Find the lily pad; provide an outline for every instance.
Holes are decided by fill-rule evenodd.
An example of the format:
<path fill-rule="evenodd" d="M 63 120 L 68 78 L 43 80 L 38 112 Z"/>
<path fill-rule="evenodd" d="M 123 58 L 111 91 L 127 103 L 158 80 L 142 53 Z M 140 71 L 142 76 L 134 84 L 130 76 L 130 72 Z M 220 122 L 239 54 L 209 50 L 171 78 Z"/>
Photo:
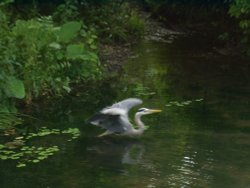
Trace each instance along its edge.
<path fill-rule="evenodd" d="M 15 166 L 18 168 L 25 167 L 27 165 L 23 163 L 20 163 Z"/>

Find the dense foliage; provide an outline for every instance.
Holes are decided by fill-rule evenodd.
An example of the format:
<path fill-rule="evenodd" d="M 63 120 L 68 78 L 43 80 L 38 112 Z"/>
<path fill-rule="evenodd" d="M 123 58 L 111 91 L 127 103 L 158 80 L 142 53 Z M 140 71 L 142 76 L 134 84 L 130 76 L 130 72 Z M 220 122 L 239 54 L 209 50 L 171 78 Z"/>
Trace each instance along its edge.
<path fill-rule="evenodd" d="M 231 2 L 229 12 L 230 15 L 237 19 L 238 23 L 243 35 L 241 42 L 247 45 L 247 47 L 248 47 L 246 51 L 249 56 L 250 54 L 250 16 L 250 1 L 246 0 L 235 0 Z"/>
<path fill-rule="evenodd" d="M 45 17 L 35 18 L 27 21 L 23 20 L 16 20 L 14 26 L 8 26 L 5 19 L 3 12 L 1 22 L 6 26 L 1 28 L 1 54 L 0 58 L 1 68 L 1 110 L 5 107 L 5 111 L 13 107 L 10 102 L 13 98 L 24 99 L 27 103 L 31 102 L 32 98 L 50 94 L 55 94 L 60 95 L 66 92 L 70 92 L 70 84 L 91 79 L 97 79 L 100 75 L 100 70 L 98 57 L 95 52 L 96 46 L 96 36 L 94 30 L 88 28 L 79 22 L 67 22 L 60 26 L 56 26 L 50 17 Z"/>
<path fill-rule="evenodd" d="M 0 4 L 0 67 L 0 111 L 9 112 L 16 112 L 15 104 L 17 100 L 30 104 L 35 98 L 46 98 L 46 96 L 61 96 L 71 91 L 73 85 L 97 80 L 101 78 L 102 74 L 102 69 L 98 55 L 98 42 L 122 42 L 130 40 L 132 36 L 138 39 L 143 33 L 144 25 L 136 12 L 131 9 L 128 4 L 121 1 L 104 1 L 101 3 L 98 1 L 80 1 L 74 0 L 56 1 L 52 3 L 41 1 L 6 0 Z M 45 14 L 43 8 L 44 4 L 50 6 L 49 10 Z M 24 11 L 19 11 L 21 6 Z"/>
<path fill-rule="evenodd" d="M 104 78 L 103 69 L 99 59 L 99 43 L 121 43 L 140 38 L 143 34 L 144 28 L 144 24 L 135 9 L 126 2 L 122 1 L 105 0 L 101 1 L 77 0 L 57 0 L 52 2 L 45 0 L 3 0 L 0 4 L 0 92 L 0 112 L 5 118 L 1 118 L 0 125 L 3 129 L 12 127 L 20 123 L 14 119 L 15 113 L 19 111 L 18 104 L 26 104 L 28 107 L 35 102 L 46 101 L 60 97 L 70 93 L 75 86 L 80 85 L 84 85 L 96 83 Z M 84 95 L 87 95 L 88 91 L 84 90 Z"/>
<path fill-rule="evenodd" d="M 101 38 L 105 39 L 105 42 L 119 42 L 130 41 L 134 39 L 138 38 L 143 35 L 144 31 L 144 23 L 140 18 L 137 12 L 133 10 L 133 8 L 127 3 L 120 3 L 114 0 L 113 2 L 99 6 L 95 6 L 95 8 L 89 10 L 85 16 L 89 20 L 88 23 L 96 27 L 100 37 Z"/>
<path fill-rule="evenodd" d="M 125 42 L 130 41 L 131 37 L 135 38 L 139 38 L 143 35 L 144 29 L 144 23 L 140 18 L 138 14 L 131 5 L 126 2 L 118 1 L 78 1 L 66 0 L 65 3 L 58 6 L 53 15 L 55 20 L 59 21 L 66 20 L 70 20 L 80 18 L 84 18 L 84 22 L 88 25 L 92 27 L 96 28 L 97 34 L 102 42 L 112 42 Z"/>

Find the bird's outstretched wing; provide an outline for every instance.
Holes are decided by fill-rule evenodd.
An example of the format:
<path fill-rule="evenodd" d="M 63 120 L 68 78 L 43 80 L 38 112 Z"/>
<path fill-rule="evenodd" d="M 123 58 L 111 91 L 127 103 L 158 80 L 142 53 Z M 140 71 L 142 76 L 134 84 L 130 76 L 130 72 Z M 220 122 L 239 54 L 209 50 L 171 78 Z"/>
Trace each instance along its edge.
<path fill-rule="evenodd" d="M 127 112 L 132 108 L 137 105 L 142 104 L 142 100 L 137 98 L 130 98 L 123 100 L 117 103 L 116 103 L 109 107 L 107 108 L 119 108 L 125 110 Z"/>
<path fill-rule="evenodd" d="M 99 113 L 93 116 L 93 117 L 89 119 L 89 122 L 94 125 L 101 127 L 108 130 L 109 132 L 118 133 L 122 133 L 127 131 L 130 130 L 132 125 L 130 123 L 127 118 L 124 118 L 124 116 L 116 115 L 111 115 Z"/>
<path fill-rule="evenodd" d="M 127 113 L 133 107 L 142 103 L 141 99 L 131 98 L 119 102 L 114 104 L 111 106 L 103 109 L 88 120 L 88 122 L 92 124 L 106 129 L 110 132 L 118 133 L 122 133 L 130 130 L 132 127 L 131 123 L 129 121 Z"/>

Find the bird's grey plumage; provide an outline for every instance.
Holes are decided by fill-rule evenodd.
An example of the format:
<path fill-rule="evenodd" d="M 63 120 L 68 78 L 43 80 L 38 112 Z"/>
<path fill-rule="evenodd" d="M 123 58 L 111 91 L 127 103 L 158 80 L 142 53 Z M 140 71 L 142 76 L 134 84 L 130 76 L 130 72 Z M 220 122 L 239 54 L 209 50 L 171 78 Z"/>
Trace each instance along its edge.
<path fill-rule="evenodd" d="M 89 119 L 88 122 L 89 122 L 94 125 L 107 129 L 109 132 L 114 133 L 122 133 L 130 131 L 132 128 L 132 126 L 128 118 L 128 111 L 132 108 L 137 105 L 142 104 L 142 100 L 135 98 L 129 98 L 114 104 L 112 106 L 104 108 L 98 113 Z"/>
<path fill-rule="evenodd" d="M 128 113 L 131 108 L 142 103 L 142 100 L 135 98 L 129 98 L 114 104 L 112 106 L 104 108 L 98 113 L 88 120 L 88 122 L 94 125 L 107 129 L 107 131 L 100 135 L 99 136 L 99 137 L 107 135 L 113 133 L 119 133 L 123 135 L 132 136 L 137 136 L 142 135 L 145 129 L 145 125 L 144 124 L 141 120 L 141 116 L 158 112 L 161 112 L 161 110 L 142 108 L 137 111 L 135 115 L 135 122 L 137 126 L 135 129 L 129 121 L 128 114 Z"/>
<path fill-rule="evenodd" d="M 110 108 L 120 108 L 126 110 L 127 112 L 132 108 L 137 105 L 142 104 L 142 100 L 135 98 L 128 98 L 130 99 L 126 99 L 117 103 L 116 103 L 109 107 Z"/>

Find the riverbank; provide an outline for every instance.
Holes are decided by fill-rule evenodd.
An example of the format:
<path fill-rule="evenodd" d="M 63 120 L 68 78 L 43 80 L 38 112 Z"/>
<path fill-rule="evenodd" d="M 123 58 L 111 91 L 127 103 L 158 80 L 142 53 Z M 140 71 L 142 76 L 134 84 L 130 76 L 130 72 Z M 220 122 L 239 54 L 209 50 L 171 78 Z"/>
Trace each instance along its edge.
<path fill-rule="evenodd" d="M 144 25 L 145 26 L 143 35 L 139 38 L 135 40 L 129 42 L 117 44 L 116 43 L 106 44 L 100 44 L 99 48 L 100 50 L 100 59 L 102 63 L 109 73 L 109 71 L 114 72 L 119 71 L 127 60 L 137 55 L 130 50 L 134 47 L 133 46 L 140 42 L 141 40 L 152 41 L 156 41 L 165 43 L 172 43 L 174 39 L 181 35 L 185 35 L 187 33 L 185 33 L 179 29 L 168 28 L 163 22 L 155 18 L 153 18 L 152 12 L 146 11 L 145 7 L 140 6 L 133 4 L 134 8 L 142 21 L 143 21 Z"/>
<path fill-rule="evenodd" d="M 240 33 L 232 28 L 232 23 L 236 28 L 235 20 L 227 15 L 227 10 L 223 3 L 215 3 L 215 7 L 210 5 L 207 7 L 202 5 L 193 7 L 187 3 L 187 5 L 180 5 L 182 4 L 175 5 L 170 3 L 162 4 L 157 5 L 149 5 L 149 8 L 146 4 L 142 5 L 135 5 L 137 13 L 144 22 L 145 28 L 143 39 L 169 43 L 171 43 L 179 36 L 195 35 L 198 37 L 205 38 L 212 41 L 211 53 L 214 55 L 219 55 L 242 56 L 242 51 L 244 51 L 244 46 L 238 42 L 240 37 Z M 131 54 L 131 49 L 136 41 L 131 43 L 121 44 L 101 45 L 100 50 L 101 48 L 100 54 L 101 60 L 108 71 L 113 72 L 120 69 L 126 60 L 128 60 L 130 56 L 135 56 L 135 54 Z M 224 9 L 218 10 L 219 6 Z M 235 33 L 235 36 L 230 36 Z"/>
<path fill-rule="evenodd" d="M 164 1 L 157 3 L 154 1 L 146 1 L 146 9 L 152 13 L 152 17 L 160 21 L 166 27 L 174 30 L 181 31 L 187 34 L 195 35 L 199 37 L 208 38 L 214 43 L 214 51 L 219 54 L 224 55 L 245 56 L 249 56 L 250 52 L 249 39 L 249 15 L 249 3 L 247 2 L 240 3 L 236 0 L 230 2 L 208 1 L 200 1 L 194 0 L 185 2 L 176 0 L 177 1 Z"/>

